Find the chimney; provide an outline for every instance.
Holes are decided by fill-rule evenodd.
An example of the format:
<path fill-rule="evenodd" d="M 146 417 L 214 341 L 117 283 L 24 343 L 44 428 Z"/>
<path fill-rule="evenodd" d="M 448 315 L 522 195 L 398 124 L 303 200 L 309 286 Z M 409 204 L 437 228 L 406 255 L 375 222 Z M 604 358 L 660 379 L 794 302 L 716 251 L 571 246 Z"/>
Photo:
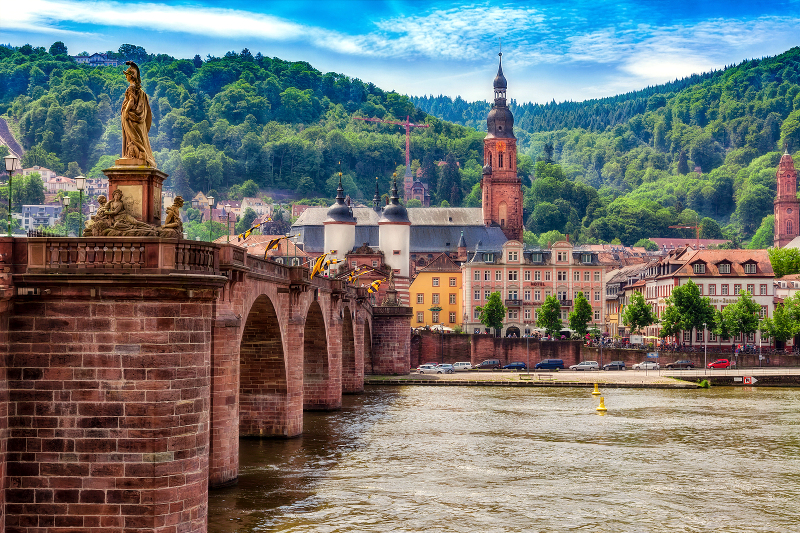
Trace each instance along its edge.
<path fill-rule="evenodd" d="M 567 232 L 566 237 L 566 242 L 569 243 L 569 235 Z"/>

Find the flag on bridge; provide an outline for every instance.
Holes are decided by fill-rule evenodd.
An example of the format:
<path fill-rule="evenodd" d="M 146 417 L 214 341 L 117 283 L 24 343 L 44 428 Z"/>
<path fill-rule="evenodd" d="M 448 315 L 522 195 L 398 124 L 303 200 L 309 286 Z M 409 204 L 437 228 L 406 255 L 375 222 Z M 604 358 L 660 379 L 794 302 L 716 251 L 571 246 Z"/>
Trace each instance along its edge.
<path fill-rule="evenodd" d="M 264 258 L 266 259 L 269 251 L 273 249 L 277 249 L 281 240 L 285 239 L 289 239 L 299 236 L 297 235 L 286 235 L 288 236 L 283 236 L 270 240 L 265 249 L 265 254 Z"/>
<path fill-rule="evenodd" d="M 373 293 L 377 292 L 382 282 L 387 281 L 384 279 L 380 279 L 382 280 L 376 280 L 371 283 L 368 290 L 368 293 Z"/>
<path fill-rule="evenodd" d="M 310 277 L 310 279 L 314 279 L 313 278 L 316 274 L 322 270 L 324 264 L 325 258 L 325 257 L 329 254 L 325 253 L 317 259 L 312 270 Z"/>

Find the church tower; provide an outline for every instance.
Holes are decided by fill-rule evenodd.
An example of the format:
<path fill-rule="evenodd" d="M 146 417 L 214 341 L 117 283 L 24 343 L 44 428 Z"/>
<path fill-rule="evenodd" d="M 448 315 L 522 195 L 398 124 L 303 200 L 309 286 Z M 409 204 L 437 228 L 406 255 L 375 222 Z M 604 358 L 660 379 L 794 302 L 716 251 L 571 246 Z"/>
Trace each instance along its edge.
<path fill-rule="evenodd" d="M 484 225 L 500 226 L 507 238 L 523 242 L 523 203 L 521 181 L 517 176 L 516 139 L 513 132 L 513 115 L 506 104 L 506 95 L 507 83 L 502 71 L 502 53 L 500 53 L 500 62 L 497 75 L 494 80 L 494 103 L 487 117 L 488 133 L 484 141 L 484 168 L 481 182 L 482 192 L 482 209 Z"/>
<path fill-rule="evenodd" d="M 800 234 L 800 202 L 797 198 L 797 175 L 792 158 L 787 148 L 780 161 L 777 173 L 777 193 L 774 203 L 774 247 L 779 248 L 783 247 Z"/>

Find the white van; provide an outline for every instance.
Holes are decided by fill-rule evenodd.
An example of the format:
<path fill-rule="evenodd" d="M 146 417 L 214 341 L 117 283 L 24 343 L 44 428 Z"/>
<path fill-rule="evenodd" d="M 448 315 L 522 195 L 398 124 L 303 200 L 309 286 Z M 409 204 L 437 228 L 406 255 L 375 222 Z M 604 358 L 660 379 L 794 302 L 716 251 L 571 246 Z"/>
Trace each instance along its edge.
<path fill-rule="evenodd" d="M 457 362 L 453 364 L 453 366 L 454 370 L 459 371 L 467 371 L 472 369 L 472 366 L 470 362 Z"/>

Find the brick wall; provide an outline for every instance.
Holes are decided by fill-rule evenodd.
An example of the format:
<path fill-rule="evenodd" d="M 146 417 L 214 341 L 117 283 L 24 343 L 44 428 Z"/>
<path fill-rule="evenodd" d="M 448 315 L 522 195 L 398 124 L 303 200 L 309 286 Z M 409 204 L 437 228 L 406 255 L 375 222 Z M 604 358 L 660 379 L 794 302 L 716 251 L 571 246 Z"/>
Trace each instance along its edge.
<path fill-rule="evenodd" d="M 8 356 L 8 301 L 0 300 L 0 533 L 5 533 L 5 504 L 6 482 L 6 457 L 8 433 L 8 386 L 6 364 Z"/>
<path fill-rule="evenodd" d="M 213 290 L 194 290 L 194 298 L 187 298 L 187 291 L 167 288 L 126 286 L 125 275 L 51 287 L 51 295 L 20 298 L 9 321 L 9 340 L 15 348 L 8 359 L 9 415 L 7 514 L 7 532 L 140 530 L 169 531 L 179 523 L 187 533 L 206 531 L 207 512 L 210 387 L 210 337 Z"/>
<path fill-rule="evenodd" d="M 410 365 L 410 339 L 411 307 L 376 307 L 373 311 L 372 361 L 369 367 L 365 368 L 365 372 L 380 375 L 404 375 L 409 373 Z"/>
<path fill-rule="evenodd" d="M 349 307 L 345 307 L 344 312 L 344 318 L 342 326 L 342 393 L 353 393 L 362 392 L 364 387 L 363 372 L 364 367 L 363 360 L 363 347 L 357 347 L 355 340 L 357 338 L 363 342 L 363 318 L 360 320 L 352 320 L 351 315 L 352 311 Z"/>
<path fill-rule="evenodd" d="M 340 364 L 341 344 L 341 323 L 336 318 L 328 316 L 328 328 L 323 317 L 323 311 L 319 303 L 315 301 L 309 307 L 304 326 L 303 337 L 303 406 L 304 410 L 320 410 L 335 409 L 341 407 L 341 368 Z"/>

